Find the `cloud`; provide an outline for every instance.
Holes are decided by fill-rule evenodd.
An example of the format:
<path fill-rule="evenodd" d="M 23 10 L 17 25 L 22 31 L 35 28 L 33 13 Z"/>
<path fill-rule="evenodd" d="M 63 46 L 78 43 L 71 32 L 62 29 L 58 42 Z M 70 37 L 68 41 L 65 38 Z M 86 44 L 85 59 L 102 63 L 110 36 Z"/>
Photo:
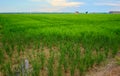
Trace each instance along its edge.
<path fill-rule="evenodd" d="M 82 2 L 68 2 L 65 0 L 51 0 L 51 2 L 50 2 L 52 6 L 61 6 L 66 7 L 77 6 L 85 4 Z"/>
<path fill-rule="evenodd" d="M 79 6 L 85 4 L 84 2 L 69 2 L 66 0 L 32 0 L 30 1 L 39 2 L 37 1 L 43 2 L 43 1 L 47 2 L 52 6 L 67 7 L 72 7 Z"/>
<path fill-rule="evenodd" d="M 95 5 L 104 6 L 110 6 L 119 7 L 120 5 L 120 3 L 114 3 L 108 2 L 106 3 L 95 3 Z"/>
<path fill-rule="evenodd" d="M 43 3 L 43 5 L 40 5 L 34 9 L 34 11 L 47 12 L 62 12 L 65 11 L 63 12 L 67 11 L 65 12 L 71 11 L 69 9 L 75 8 L 79 8 L 80 6 L 86 4 L 83 2 L 78 2 L 66 0 L 30 0 L 33 2 Z"/>
<path fill-rule="evenodd" d="M 33 9 L 33 11 L 38 12 L 64 12 L 62 10 L 65 8 L 61 7 L 42 7 L 44 8 L 39 8 Z"/>

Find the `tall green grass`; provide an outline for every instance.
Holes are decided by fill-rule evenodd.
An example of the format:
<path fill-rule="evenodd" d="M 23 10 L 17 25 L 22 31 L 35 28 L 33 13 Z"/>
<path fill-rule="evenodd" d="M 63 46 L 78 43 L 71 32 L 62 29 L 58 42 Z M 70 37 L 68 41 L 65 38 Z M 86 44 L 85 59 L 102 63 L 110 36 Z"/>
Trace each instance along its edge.
<path fill-rule="evenodd" d="M 63 76 L 67 74 L 68 73 L 72 76 L 74 76 L 79 70 L 79 75 L 84 75 L 86 71 L 87 71 L 94 66 L 92 65 L 98 65 L 103 61 L 108 58 L 113 57 L 116 55 L 119 50 L 120 44 L 120 15 L 118 14 L 76 14 L 24 14 L 0 14 L 0 25 L 2 25 L 2 37 L 1 42 L 3 45 L 1 49 L 0 50 L 0 55 L 1 71 L 4 73 L 10 73 L 10 74 L 14 72 L 12 66 L 16 64 L 20 64 L 22 62 L 15 62 L 18 60 L 12 60 L 16 54 L 18 58 L 22 58 L 26 57 L 28 58 L 30 62 L 31 68 L 30 70 L 32 71 L 30 75 L 38 76 L 42 74 L 47 73 L 48 76 L 55 76 L 53 75 Z M 10 60 L 9 64 L 5 61 Z M 7 56 L 6 60 L 2 59 Z M 6 65 L 2 65 L 2 63 L 4 64 Z"/>

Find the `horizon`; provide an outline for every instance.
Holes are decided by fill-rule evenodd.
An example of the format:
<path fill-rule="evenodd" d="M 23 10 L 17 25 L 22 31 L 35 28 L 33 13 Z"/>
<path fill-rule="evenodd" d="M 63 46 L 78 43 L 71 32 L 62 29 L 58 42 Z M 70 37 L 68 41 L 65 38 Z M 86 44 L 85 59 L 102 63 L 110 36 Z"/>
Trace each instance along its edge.
<path fill-rule="evenodd" d="M 94 0 L 96 1 L 88 0 L 19 0 L 21 1 L 15 0 L 3 0 L 5 1 L 0 1 L 0 13 L 17 13 L 26 12 L 30 13 L 32 12 L 36 12 L 43 13 L 41 12 L 50 13 L 55 13 L 53 12 L 59 13 L 63 13 L 67 12 L 70 13 L 74 13 L 76 11 L 80 11 L 78 12 L 83 13 L 87 11 L 90 12 L 97 12 L 108 13 L 110 11 L 120 11 L 120 0 L 105 0 L 107 1 L 101 0 Z"/>

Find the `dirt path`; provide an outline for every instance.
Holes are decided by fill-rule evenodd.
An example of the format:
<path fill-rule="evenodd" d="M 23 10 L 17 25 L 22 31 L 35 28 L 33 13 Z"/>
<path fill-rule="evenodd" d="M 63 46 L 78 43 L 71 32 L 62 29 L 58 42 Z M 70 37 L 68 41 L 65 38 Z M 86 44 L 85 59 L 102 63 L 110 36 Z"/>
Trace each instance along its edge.
<path fill-rule="evenodd" d="M 106 62 L 108 63 L 102 66 L 98 67 L 95 68 L 85 75 L 86 76 L 120 76 L 120 65 L 116 64 L 118 63 L 118 58 L 120 62 L 120 52 L 119 52 L 116 57 L 111 59 Z"/>

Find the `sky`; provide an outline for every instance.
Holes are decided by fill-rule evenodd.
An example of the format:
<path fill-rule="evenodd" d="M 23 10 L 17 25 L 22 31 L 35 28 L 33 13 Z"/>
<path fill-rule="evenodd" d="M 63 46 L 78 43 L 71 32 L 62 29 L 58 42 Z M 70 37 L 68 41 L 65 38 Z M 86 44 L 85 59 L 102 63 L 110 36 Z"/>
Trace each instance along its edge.
<path fill-rule="evenodd" d="M 89 12 L 103 12 L 116 11 L 120 11 L 120 0 L 0 0 L 0 12 L 76 12 L 74 11 L 84 12 L 88 11 Z"/>

